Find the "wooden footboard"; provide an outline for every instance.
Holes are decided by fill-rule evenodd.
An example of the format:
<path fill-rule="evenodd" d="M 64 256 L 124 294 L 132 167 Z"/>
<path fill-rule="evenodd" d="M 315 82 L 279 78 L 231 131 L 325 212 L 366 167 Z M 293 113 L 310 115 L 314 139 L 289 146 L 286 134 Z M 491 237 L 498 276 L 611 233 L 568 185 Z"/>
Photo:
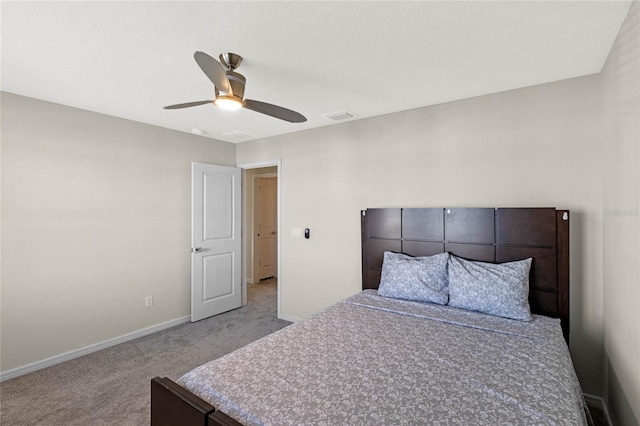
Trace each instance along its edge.
<path fill-rule="evenodd" d="M 160 426 L 239 426 L 240 423 L 223 413 L 215 409 L 215 407 L 167 378 L 154 377 L 151 381 L 151 426 Z"/>

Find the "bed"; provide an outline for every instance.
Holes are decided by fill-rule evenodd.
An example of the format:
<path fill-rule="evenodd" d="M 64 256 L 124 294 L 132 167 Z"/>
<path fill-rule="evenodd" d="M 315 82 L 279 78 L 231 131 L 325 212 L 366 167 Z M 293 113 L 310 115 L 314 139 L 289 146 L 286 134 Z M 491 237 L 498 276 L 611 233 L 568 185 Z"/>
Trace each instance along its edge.
<path fill-rule="evenodd" d="M 568 351 L 569 327 L 569 212 L 552 208 L 381 208 L 361 211 L 362 249 L 362 292 L 327 308 L 310 319 L 296 323 L 228 355 L 194 369 L 175 381 L 157 377 L 151 380 L 151 425 L 374 424 L 586 424 L 590 421 Z M 383 259 L 400 253 L 427 260 L 449 255 L 447 263 L 457 259 L 479 265 L 518 265 L 529 257 L 528 282 L 528 307 L 532 315 L 527 322 L 451 306 L 381 296 L 380 282 L 387 283 L 389 259 L 383 272 Z"/>

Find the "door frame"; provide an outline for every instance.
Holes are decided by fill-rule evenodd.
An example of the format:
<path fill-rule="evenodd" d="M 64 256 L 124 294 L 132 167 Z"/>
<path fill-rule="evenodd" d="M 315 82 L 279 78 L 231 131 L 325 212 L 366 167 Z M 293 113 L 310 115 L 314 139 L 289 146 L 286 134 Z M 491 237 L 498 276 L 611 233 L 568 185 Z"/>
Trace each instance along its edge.
<path fill-rule="evenodd" d="M 277 317 L 281 319 L 281 297 L 283 277 L 281 270 L 281 216 L 282 184 L 281 159 L 258 162 L 237 164 L 236 167 L 243 169 L 243 176 L 245 170 L 251 169 L 271 167 L 277 167 L 276 178 L 277 176 L 277 220 L 277 277 L 278 282 L 277 289 Z M 249 240 L 252 236 L 247 233 L 248 226 L 249 221 L 253 221 L 253 211 L 247 212 L 246 203 L 243 202 L 242 207 L 243 233 L 242 238 L 243 246 L 242 267 L 242 305 L 247 305 L 247 260 L 246 251 L 249 246 Z M 254 183 L 244 182 L 242 189 L 242 199 L 246 200 L 246 185 Z"/>

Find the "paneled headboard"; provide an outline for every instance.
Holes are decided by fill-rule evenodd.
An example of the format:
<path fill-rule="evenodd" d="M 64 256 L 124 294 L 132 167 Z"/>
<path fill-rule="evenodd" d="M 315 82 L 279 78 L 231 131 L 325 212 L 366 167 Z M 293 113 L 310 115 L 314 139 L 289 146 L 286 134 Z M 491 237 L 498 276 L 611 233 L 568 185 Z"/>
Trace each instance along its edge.
<path fill-rule="evenodd" d="M 569 330 L 569 211 L 552 208 L 375 208 L 361 211 L 362 249 L 362 289 L 377 289 L 379 285 L 384 251 L 402 252 L 414 256 L 428 256 L 443 252 L 448 252 L 470 260 L 500 263 L 533 257 L 530 275 L 529 301 L 532 313 L 560 318 L 564 335 L 568 342 Z"/>

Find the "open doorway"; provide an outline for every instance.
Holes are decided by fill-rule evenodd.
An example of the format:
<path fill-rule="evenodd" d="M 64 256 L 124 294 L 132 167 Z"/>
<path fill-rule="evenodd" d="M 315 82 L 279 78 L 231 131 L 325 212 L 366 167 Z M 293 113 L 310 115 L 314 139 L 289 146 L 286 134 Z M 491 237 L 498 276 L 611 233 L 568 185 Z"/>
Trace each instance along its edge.
<path fill-rule="evenodd" d="M 243 305 L 249 302 L 248 294 L 249 290 L 258 294 L 276 293 L 277 301 L 277 316 L 280 316 L 280 285 L 278 285 L 279 275 L 279 234 L 280 214 L 279 209 L 280 199 L 279 162 L 270 162 L 239 165 L 243 170 L 243 212 L 244 230 L 243 234 L 244 256 Z M 264 292 L 263 289 L 257 290 L 258 286 L 271 288 L 271 292 Z"/>

